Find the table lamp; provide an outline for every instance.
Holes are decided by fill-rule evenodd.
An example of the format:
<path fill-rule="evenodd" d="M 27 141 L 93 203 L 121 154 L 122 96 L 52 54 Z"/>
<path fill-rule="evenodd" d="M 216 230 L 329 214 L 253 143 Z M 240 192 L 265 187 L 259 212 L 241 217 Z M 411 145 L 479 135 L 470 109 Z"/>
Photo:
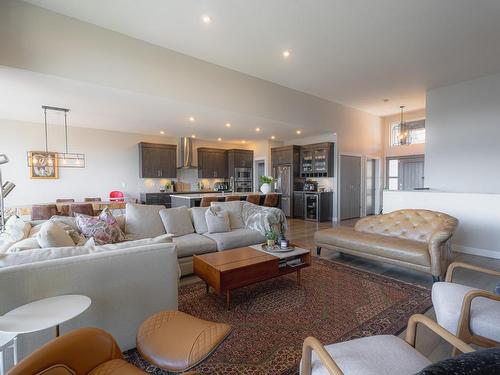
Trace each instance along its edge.
<path fill-rule="evenodd" d="M 3 183 L 1 169 L 0 167 L 0 233 L 5 231 L 5 213 L 4 198 L 15 188 L 15 184 L 11 182 L 7 181 L 8 182 Z M 8 157 L 4 154 L 0 154 L 0 166 L 9 162 Z"/>

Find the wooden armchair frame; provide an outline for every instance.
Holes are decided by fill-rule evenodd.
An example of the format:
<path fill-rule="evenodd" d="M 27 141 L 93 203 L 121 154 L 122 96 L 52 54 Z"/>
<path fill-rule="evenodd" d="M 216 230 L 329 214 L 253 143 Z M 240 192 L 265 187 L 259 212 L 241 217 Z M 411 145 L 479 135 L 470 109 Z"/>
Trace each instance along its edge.
<path fill-rule="evenodd" d="M 474 351 L 474 349 L 429 318 L 421 314 L 415 314 L 409 318 L 405 341 L 415 349 L 417 329 L 417 324 L 421 323 L 460 351 L 465 353 Z M 302 375 L 311 375 L 312 368 L 311 361 L 312 351 L 314 350 L 323 364 L 327 369 L 331 375 L 345 375 L 335 362 L 334 360 L 326 350 L 319 340 L 313 337 L 309 337 L 304 340 L 301 370 Z"/>
<path fill-rule="evenodd" d="M 473 299 L 481 297 L 500 302 L 500 296 L 490 292 L 477 289 L 479 290 L 472 290 L 465 294 L 462 304 L 462 306 L 457 331 L 457 336 L 463 341 L 467 343 L 472 343 L 484 347 L 494 347 L 500 344 L 500 343 L 482 336 L 473 334 L 470 327 L 471 307 Z M 453 274 L 456 269 L 461 268 L 470 270 L 486 274 L 500 277 L 500 272 L 493 270 L 461 262 L 453 262 L 448 267 L 445 281 L 452 283 L 453 281 Z M 456 349 L 454 349 L 454 353 L 456 353 Z"/>

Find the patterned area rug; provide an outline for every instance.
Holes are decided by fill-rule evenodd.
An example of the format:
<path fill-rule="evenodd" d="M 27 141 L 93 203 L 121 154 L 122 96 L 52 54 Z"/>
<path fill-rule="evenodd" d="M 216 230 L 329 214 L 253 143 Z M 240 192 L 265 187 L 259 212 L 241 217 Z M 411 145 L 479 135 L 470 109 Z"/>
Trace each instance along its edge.
<path fill-rule="evenodd" d="M 234 330 L 212 355 L 194 369 L 203 374 L 225 374 L 274 375 L 296 374 L 301 356 L 301 347 L 304 339 L 312 334 L 325 344 L 376 334 L 398 334 L 406 325 L 410 315 L 426 311 L 431 305 L 430 293 L 428 289 L 331 261 L 314 258 L 312 266 L 302 270 L 301 286 L 297 286 L 295 274 L 280 277 L 234 291 L 231 311 L 226 311 L 224 297 L 205 293 L 205 284 L 200 282 L 182 287 L 179 293 L 179 310 L 207 320 L 230 323 Z M 125 353 L 128 361 L 152 374 L 169 374 L 143 360 L 135 349 Z"/>

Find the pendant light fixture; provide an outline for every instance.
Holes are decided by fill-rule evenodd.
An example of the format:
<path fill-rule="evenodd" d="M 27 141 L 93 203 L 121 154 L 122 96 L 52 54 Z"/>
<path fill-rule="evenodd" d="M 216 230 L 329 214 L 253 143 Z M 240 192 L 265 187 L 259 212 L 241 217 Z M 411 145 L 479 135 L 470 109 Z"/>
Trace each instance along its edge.
<path fill-rule="evenodd" d="M 79 153 L 70 153 L 68 147 L 68 122 L 67 115 L 70 110 L 66 108 L 47 106 L 43 105 L 42 108 L 44 111 L 44 120 L 45 142 L 45 152 L 49 154 L 47 163 L 50 165 L 56 165 L 60 168 L 85 168 L 85 154 Z M 63 152 L 56 152 L 55 155 L 56 160 L 52 160 L 48 150 L 48 132 L 47 111 L 63 112 L 64 114 L 65 151 Z M 30 153 L 28 153 L 28 166 L 30 167 L 39 165 L 41 161 L 34 157 L 30 157 Z"/>
<path fill-rule="evenodd" d="M 404 120 L 404 110 L 405 106 L 400 106 L 401 116 L 400 115 L 399 134 L 399 144 L 401 145 L 405 145 L 409 144 L 409 130 L 407 125 L 405 121 Z"/>

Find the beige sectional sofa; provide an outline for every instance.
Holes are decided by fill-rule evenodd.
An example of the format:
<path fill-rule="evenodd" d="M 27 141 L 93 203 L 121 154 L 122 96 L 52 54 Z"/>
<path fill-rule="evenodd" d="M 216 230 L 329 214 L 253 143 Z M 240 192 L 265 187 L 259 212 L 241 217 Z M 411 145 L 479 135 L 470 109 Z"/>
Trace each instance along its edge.
<path fill-rule="evenodd" d="M 450 240 L 458 225 L 458 220 L 446 214 L 427 210 L 409 209 L 396 211 L 386 214 L 367 217 L 359 220 L 353 228 L 341 226 L 322 230 L 315 233 L 315 239 L 318 255 L 323 248 L 385 262 L 413 269 L 431 274 L 435 281 L 444 275 L 450 260 Z"/>

